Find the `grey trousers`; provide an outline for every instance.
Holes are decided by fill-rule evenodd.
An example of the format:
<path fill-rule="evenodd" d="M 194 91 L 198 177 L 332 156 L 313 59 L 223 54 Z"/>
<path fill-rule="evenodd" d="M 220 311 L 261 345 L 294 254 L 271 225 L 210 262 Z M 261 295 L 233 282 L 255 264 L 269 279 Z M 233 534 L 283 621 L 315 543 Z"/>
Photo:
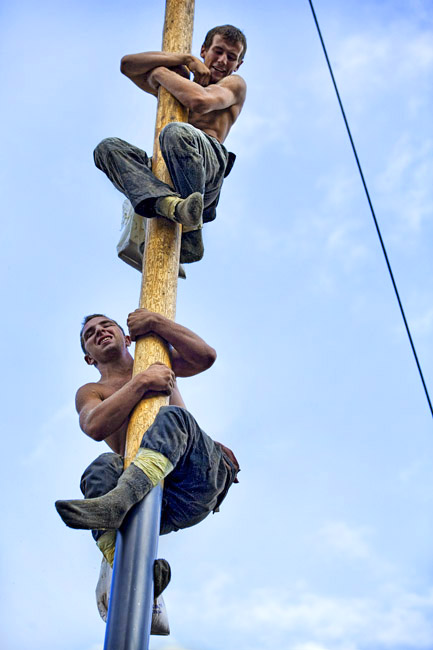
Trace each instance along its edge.
<path fill-rule="evenodd" d="M 153 207 L 156 199 L 164 196 L 175 195 L 185 198 L 196 191 L 203 195 L 204 203 L 203 222 L 212 221 L 216 215 L 216 207 L 224 178 L 229 173 L 234 162 L 235 154 L 228 153 L 226 149 L 219 141 L 187 123 L 172 122 L 168 124 L 160 133 L 160 143 L 161 151 L 171 177 L 175 190 L 155 177 L 151 170 L 151 162 L 146 152 L 118 138 L 106 138 L 94 150 L 95 165 L 104 172 L 115 186 L 120 191 L 129 199 L 136 213 L 148 217 L 154 216 Z"/>
<path fill-rule="evenodd" d="M 233 482 L 239 469 L 223 450 L 220 444 L 212 440 L 199 426 L 191 414 L 185 409 L 173 406 L 161 407 L 154 422 L 145 433 L 141 443 L 142 447 L 158 451 L 171 461 L 174 468 L 164 481 L 161 517 L 160 535 L 195 525 L 204 519 L 209 513 L 218 509 Z M 119 478 L 123 471 L 123 458 L 117 454 L 108 452 L 99 456 L 83 473 L 80 486 L 85 498 L 94 498 L 105 494 L 116 486 Z M 96 541 L 104 531 L 92 531 Z"/>

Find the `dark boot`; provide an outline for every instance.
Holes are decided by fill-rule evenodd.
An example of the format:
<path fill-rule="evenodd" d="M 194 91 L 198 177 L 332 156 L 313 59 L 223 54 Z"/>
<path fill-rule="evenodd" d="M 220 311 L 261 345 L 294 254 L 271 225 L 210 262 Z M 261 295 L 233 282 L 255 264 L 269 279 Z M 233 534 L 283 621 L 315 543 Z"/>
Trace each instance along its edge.
<path fill-rule="evenodd" d="M 163 559 L 155 559 L 153 567 L 154 589 L 154 599 L 156 600 L 161 594 L 165 589 L 169 583 L 171 578 L 171 571 L 170 566 L 167 560 Z"/>
<path fill-rule="evenodd" d="M 202 235 L 202 229 L 198 229 L 186 233 L 182 233 L 180 255 L 180 263 L 190 263 L 199 261 L 203 258 L 204 250 Z"/>
<path fill-rule="evenodd" d="M 67 526 L 78 529 L 95 529 L 99 530 L 118 529 L 121 525 L 127 513 L 133 506 L 144 498 L 152 488 L 153 484 L 144 472 L 132 463 L 120 476 L 117 486 L 112 490 L 103 496 L 90 499 L 59 501 L 55 503 L 56 509 Z"/>

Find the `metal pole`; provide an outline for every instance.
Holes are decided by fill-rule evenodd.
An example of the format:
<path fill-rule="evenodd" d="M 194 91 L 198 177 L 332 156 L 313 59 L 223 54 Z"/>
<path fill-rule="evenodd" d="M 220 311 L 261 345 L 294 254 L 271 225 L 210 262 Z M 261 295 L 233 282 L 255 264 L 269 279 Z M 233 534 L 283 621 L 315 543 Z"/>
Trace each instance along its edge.
<path fill-rule="evenodd" d="M 104 648 L 115 648 L 119 650 L 148 648 L 152 617 L 153 589 L 153 563 L 157 552 L 158 534 L 149 534 L 155 527 L 158 533 L 159 528 L 162 494 L 162 486 L 158 485 L 153 491 L 128 514 L 128 518 L 117 534 L 114 567 L 107 622 L 107 632 Z"/>
<path fill-rule="evenodd" d="M 158 486 L 139 504 L 131 512 L 117 537 L 113 579 L 105 639 L 104 650 L 148 650 L 153 596 L 153 563 L 156 555 L 159 532 L 162 486 Z M 162 218 L 148 219 L 143 264 L 142 282 L 139 305 L 173 319 L 175 315 L 181 231 L 181 227 Z M 194 0 L 166 0 L 162 51 L 191 52 L 194 10 Z M 164 181 L 171 184 L 171 180 L 159 149 L 159 133 L 169 121 L 188 121 L 188 111 L 162 87 L 159 92 L 153 155 L 153 172 Z M 128 427 L 125 456 L 125 468 L 132 461 L 140 445 L 143 435 L 155 419 L 160 407 L 167 404 L 168 399 L 162 396 L 144 400 L 138 404 L 133 413 Z M 170 365 L 168 350 L 164 342 L 157 336 L 146 336 L 136 342 L 133 374 L 146 370 L 153 363 L 158 361 Z"/>

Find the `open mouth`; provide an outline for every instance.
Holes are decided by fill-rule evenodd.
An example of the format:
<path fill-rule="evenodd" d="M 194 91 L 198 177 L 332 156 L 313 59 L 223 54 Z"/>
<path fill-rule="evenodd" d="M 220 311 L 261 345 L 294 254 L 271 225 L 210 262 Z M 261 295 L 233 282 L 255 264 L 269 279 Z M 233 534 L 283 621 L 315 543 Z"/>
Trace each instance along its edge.
<path fill-rule="evenodd" d="M 98 341 L 98 345 L 103 345 L 103 344 L 108 342 L 112 340 L 112 337 L 110 336 L 105 336 Z"/>

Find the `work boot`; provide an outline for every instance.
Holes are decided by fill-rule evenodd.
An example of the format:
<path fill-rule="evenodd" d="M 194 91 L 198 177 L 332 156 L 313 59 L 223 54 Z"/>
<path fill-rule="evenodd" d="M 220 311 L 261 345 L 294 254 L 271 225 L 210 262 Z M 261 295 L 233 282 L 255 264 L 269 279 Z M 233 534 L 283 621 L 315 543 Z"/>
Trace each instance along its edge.
<path fill-rule="evenodd" d="M 163 559 L 155 559 L 153 567 L 154 591 L 154 599 L 156 600 L 161 594 L 165 589 L 169 583 L 171 578 L 171 569 L 169 564 L 167 560 Z"/>
<path fill-rule="evenodd" d="M 180 261 L 182 264 L 196 262 L 202 259 L 204 253 L 204 249 L 201 229 L 191 231 L 182 233 L 180 255 Z"/>
<path fill-rule="evenodd" d="M 200 192 L 195 192 L 183 199 L 174 196 L 162 197 L 156 200 L 154 211 L 159 215 L 163 216 L 177 223 L 193 229 L 200 228 L 202 224 L 203 202 L 203 198 Z"/>
<path fill-rule="evenodd" d="M 119 529 L 127 513 L 133 506 L 144 498 L 152 488 L 153 484 L 144 472 L 132 463 L 123 473 L 120 477 L 116 487 L 103 496 L 90 499 L 59 501 L 55 503 L 56 509 L 67 526 L 78 529 L 94 529 L 98 530 Z"/>
<path fill-rule="evenodd" d="M 170 580 L 170 567 L 167 561 L 163 559 L 156 559 L 153 567 L 154 581 L 154 599 L 152 611 L 151 635 L 168 635 L 170 632 L 168 618 L 165 605 L 164 600 L 161 594 L 168 584 Z M 104 622 L 106 622 L 110 597 L 112 577 L 112 569 L 107 561 L 103 558 L 99 577 L 95 592 L 97 605 L 99 613 Z"/>

